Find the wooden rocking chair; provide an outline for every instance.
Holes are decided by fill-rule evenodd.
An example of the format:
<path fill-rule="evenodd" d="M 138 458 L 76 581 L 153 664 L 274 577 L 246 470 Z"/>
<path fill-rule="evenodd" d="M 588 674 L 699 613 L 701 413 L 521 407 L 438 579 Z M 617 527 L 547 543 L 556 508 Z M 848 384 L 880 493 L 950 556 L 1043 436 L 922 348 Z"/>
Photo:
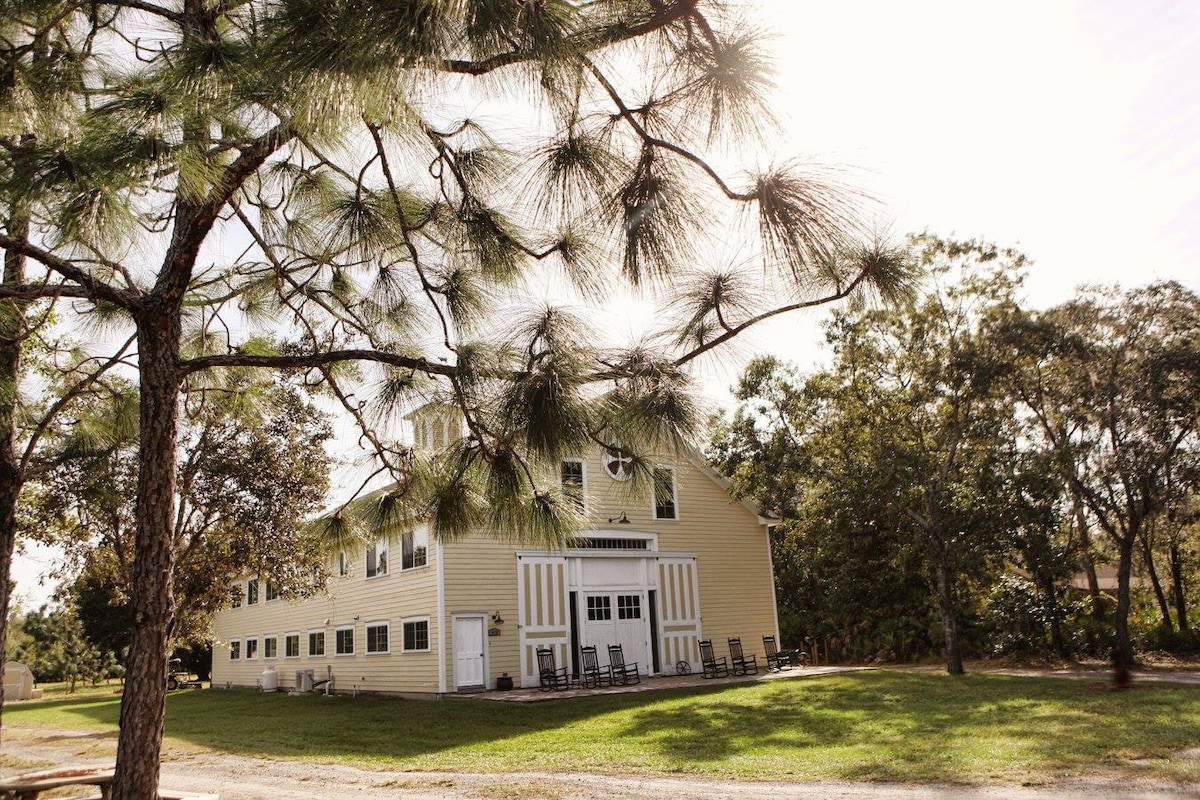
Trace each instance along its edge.
<path fill-rule="evenodd" d="M 729 638 L 728 643 L 730 654 L 730 661 L 732 665 L 732 671 L 734 675 L 742 675 L 757 674 L 758 670 L 757 659 L 756 655 L 744 656 L 743 653 L 740 638 Z"/>
<path fill-rule="evenodd" d="M 566 667 L 556 668 L 553 650 L 546 648 L 538 648 L 536 652 L 539 672 L 539 687 L 541 691 L 552 691 L 570 688 L 570 678 Z"/>
<path fill-rule="evenodd" d="M 581 651 L 581 658 L 582 666 L 580 680 L 582 686 L 592 688 L 613 685 L 612 667 L 609 665 L 602 668 L 599 664 L 598 659 L 597 648 L 593 646 L 582 646 Z"/>
<path fill-rule="evenodd" d="M 776 640 L 773 635 L 768 635 L 763 637 L 765 656 L 768 671 L 780 671 L 791 666 L 790 658 L 785 654 L 780 653 L 778 650 Z"/>
<path fill-rule="evenodd" d="M 711 640 L 700 640 L 699 645 L 704 679 L 729 676 L 729 670 L 727 660 L 723 657 L 719 658 L 715 657 Z"/>
<path fill-rule="evenodd" d="M 623 655 L 622 645 L 608 645 L 611 676 L 612 683 L 624 685 L 636 684 L 640 683 L 639 663 L 626 664 Z"/>

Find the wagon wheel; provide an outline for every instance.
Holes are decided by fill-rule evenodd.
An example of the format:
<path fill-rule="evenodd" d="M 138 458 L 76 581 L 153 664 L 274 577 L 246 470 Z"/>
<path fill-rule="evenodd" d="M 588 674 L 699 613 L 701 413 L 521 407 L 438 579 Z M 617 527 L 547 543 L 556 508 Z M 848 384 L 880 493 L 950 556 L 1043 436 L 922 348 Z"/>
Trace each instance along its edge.
<path fill-rule="evenodd" d="M 686 675 L 691 673 L 691 663 L 685 660 L 680 660 L 675 664 L 676 671 L 678 675 Z"/>

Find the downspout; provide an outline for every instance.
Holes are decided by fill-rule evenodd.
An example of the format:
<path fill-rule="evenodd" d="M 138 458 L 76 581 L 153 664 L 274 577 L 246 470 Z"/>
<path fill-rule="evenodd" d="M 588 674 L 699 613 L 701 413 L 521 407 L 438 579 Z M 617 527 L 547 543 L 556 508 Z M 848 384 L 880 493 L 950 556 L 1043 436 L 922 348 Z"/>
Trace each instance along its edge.
<path fill-rule="evenodd" d="M 770 579 L 773 619 L 774 619 L 774 633 L 776 642 L 781 642 L 778 616 L 778 601 L 775 578 L 773 560 L 771 537 L 773 529 L 778 523 L 764 523 L 766 534 L 767 557 L 770 577 Z"/>

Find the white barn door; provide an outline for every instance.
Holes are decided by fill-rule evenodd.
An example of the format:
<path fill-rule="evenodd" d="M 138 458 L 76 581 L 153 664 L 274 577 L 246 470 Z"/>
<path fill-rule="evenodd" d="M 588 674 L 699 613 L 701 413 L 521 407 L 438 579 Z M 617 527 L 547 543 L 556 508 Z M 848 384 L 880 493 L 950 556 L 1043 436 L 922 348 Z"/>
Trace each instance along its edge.
<path fill-rule="evenodd" d="M 701 665 L 698 643 L 702 637 L 698 579 L 695 558 L 688 556 L 678 557 L 661 557 L 658 561 L 658 602 L 660 614 L 660 634 L 663 669 L 666 674 L 675 673 L 678 662 L 686 662 L 692 671 L 699 671 Z"/>
<path fill-rule="evenodd" d="M 566 565 L 566 558 L 558 556 L 537 556 L 518 554 L 518 604 L 521 683 L 522 687 L 535 687 L 539 685 L 536 649 L 550 647 L 554 652 L 556 667 L 569 666 L 570 629 Z"/>

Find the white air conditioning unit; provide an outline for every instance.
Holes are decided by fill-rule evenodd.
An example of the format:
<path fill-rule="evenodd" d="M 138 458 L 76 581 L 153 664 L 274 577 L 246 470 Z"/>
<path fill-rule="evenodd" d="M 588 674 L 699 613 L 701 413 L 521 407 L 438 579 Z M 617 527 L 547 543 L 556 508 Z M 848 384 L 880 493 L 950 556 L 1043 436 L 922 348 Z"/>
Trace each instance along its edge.
<path fill-rule="evenodd" d="M 314 674 L 313 670 L 298 670 L 295 675 L 295 691 L 301 693 L 313 692 Z"/>

